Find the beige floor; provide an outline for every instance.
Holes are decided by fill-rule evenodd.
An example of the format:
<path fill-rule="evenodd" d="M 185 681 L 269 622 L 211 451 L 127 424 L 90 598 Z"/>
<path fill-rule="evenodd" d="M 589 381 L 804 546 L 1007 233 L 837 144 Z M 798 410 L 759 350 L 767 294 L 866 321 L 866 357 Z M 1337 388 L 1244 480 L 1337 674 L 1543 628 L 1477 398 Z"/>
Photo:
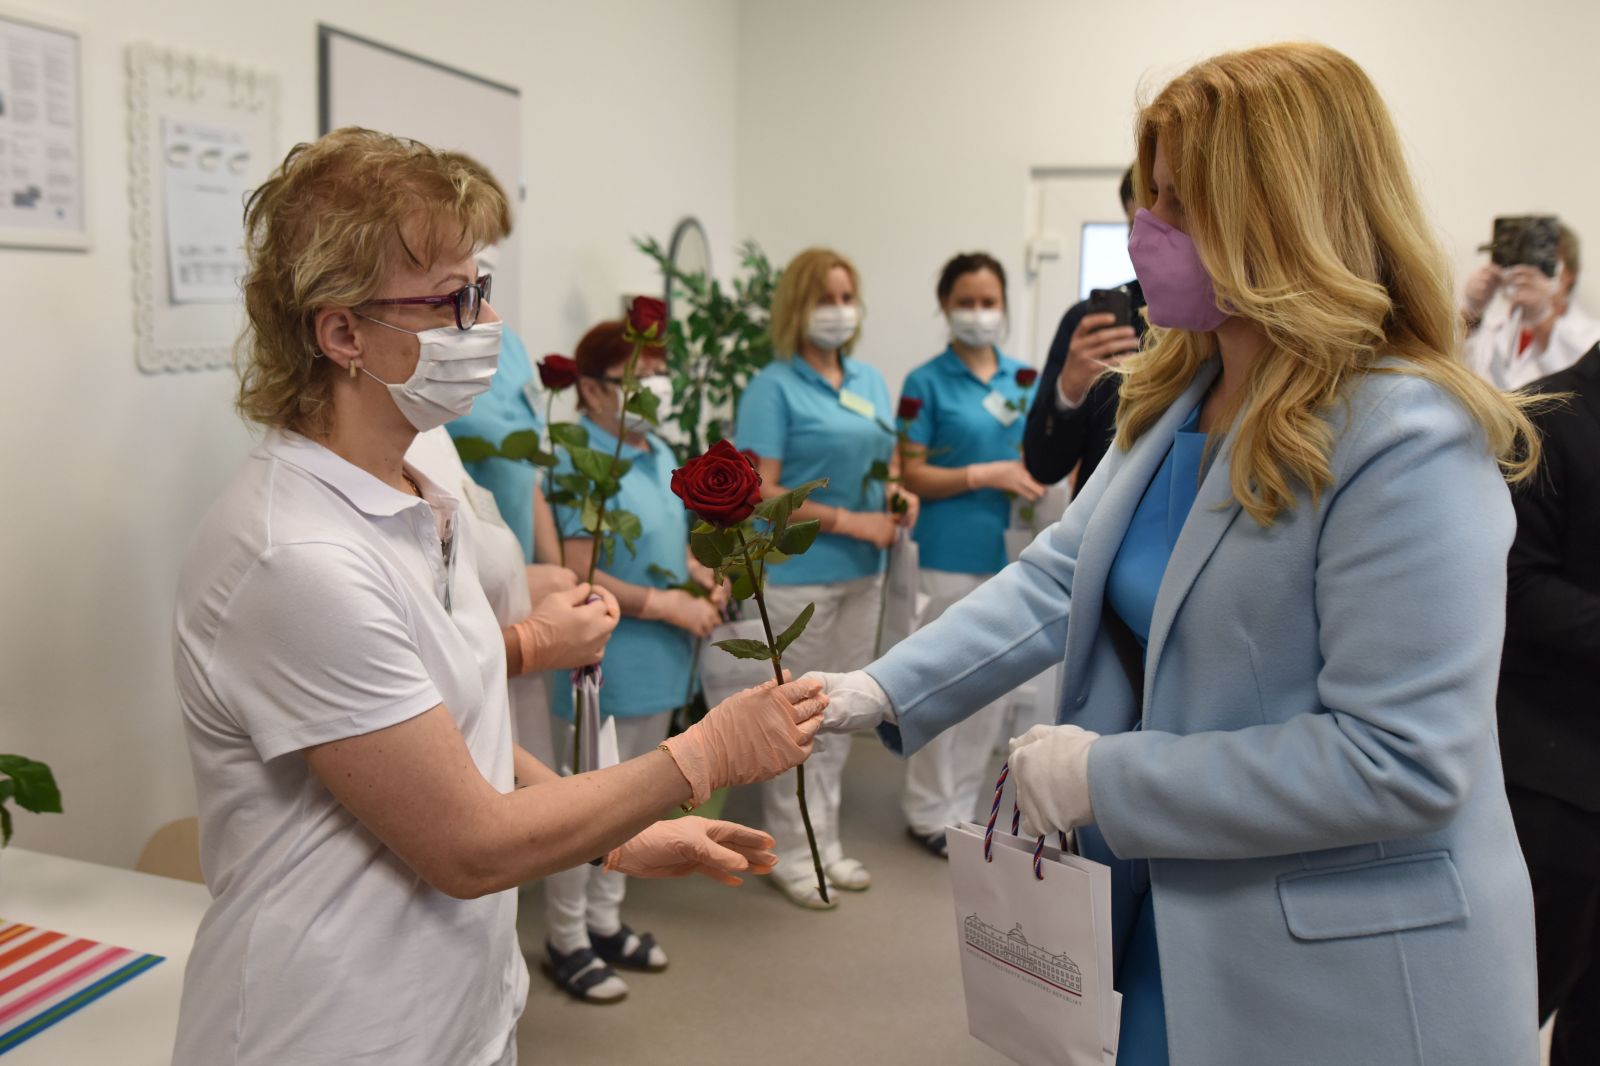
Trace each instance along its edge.
<path fill-rule="evenodd" d="M 947 867 L 906 839 L 898 810 L 902 766 L 872 738 L 858 738 L 845 773 L 846 849 L 869 866 L 875 882 L 866 893 L 846 894 L 835 912 L 804 912 L 756 879 L 732 890 L 705 880 L 631 883 L 623 916 L 635 929 L 654 931 L 673 961 L 665 974 L 629 976 L 631 996 L 618 1006 L 583 1005 L 564 996 L 537 969 L 542 936 L 542 899 L 536 890 L 524 895 L 519 927 L 535 973 L 519 1035 L 522 1064 L 761 1064 L 765 1066 L 928 1063 L 989 1066 L 1007 1061 L 967 1035 Z M 727 816 L 756 824 L 759 820 L 754 789 L 733 796 Z"/>

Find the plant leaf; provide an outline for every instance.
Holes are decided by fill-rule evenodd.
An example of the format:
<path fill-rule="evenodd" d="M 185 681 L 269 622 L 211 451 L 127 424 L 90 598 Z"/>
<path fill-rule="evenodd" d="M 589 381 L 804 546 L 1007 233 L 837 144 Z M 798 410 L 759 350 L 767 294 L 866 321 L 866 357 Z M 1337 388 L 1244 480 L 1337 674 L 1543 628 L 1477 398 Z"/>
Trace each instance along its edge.
<path fill-rule="evenodd" d="M 825 477 L 808 482 L 793 490 L 787 495 L 791 502 L 791 508 L 798 508 L 813 493 L 827 486 L 829 482 Z"/>
<path fill-rule="evenodd" d="M 659 425 L 659 397 L 647 389 L 641 389 L 630 396 L 625 409 L 629 412 L 642 416 L 653 426 Z"/>
<path fill-rule="evenodd" d="M 690 535 L 690 549 L 695 559 L 708 568 L 713 570 L 720 569 L 724 564 L 725 556 L 717 544 L 714 535 L 697 530 Z"/>
<path fill-rule="evenodd" d="M 634 513 L 624 510 L 607 510 L 605 517 L 607 527 L 620 536 L 630 553 L 636 555 L 635 543 L 643 533 L 641 520 Z"/>
<path fill-rule="evenodd" d="M 487 440 L 479 437 L 463 437 L 454 439 L 454 445 L 463 463 L 471 463 L 480 462 L 495 456 L 499 453 L 494 445 Z"/>
<path fill-rule="evenodd" d="M 777 654 L 781 655 L 805 630 L 814 613 L 815 607 L 814 603 L 808 605 L 788 628 L 777 637 Z"/>
<path fill-rule="evenodd" d="M 13 825 L 10 810 L 4 804 L 0 804 L 0 849 L 10 844 L 13 832 Z"/>
<path fill-rule="evenodd" d="M 716 642 L 714 646 L 742 659 L 772 661 L 772 652 L 764 642 L 750 639 L 732 639 Z"/>
<path fill-rule="evenodd" d="M 525 461 L 541 450 L 541 436 L 532 430 L 519 430 L 506 436 L 500 444 L 499 453 L 506 458 L 521 461 Z"/>
<path fill-rule="evenodd" d="M 754 585 L 747 570 L 741 568 L 734 577 L 732 588 L 732 594 L 737 601 L 748 601 L 754 594 Z"/>
<path fill-rule="evenodd" d="M 786 556 L 792 556 L 802 554 L 809 549 L 815 541 L 820 531 L 820 520 L 809 520 L 796 523 L 787 527 L 777 541 L 777 549 Z"/>
<path fill-rule="evenodd" d="M 578 448 L 587 448 L 589 439 L 588 432 L 580 425 L 569 423 L 552 423 L 549 428 L 549 433 L 553 443 L 569 449 Z"/>
<path fill-rule="evenodd" d="M 24 809 L 36 813 L 58 813 L 62 811 L 60 793 L 50 769 L 46 764 L 17 755 L 0 755 L 0 772 L 8 775 L 14 783 L 14 797 L 17 804 Z"/>
<path fill-rule="evenodd" d="M 891 476 L 891 471 L 888 463 L 883 460 L 875 460 L 865 477 L 864 481 L 888 481 Z"/>
<path fill-rule="evenodd" d="M 650 577 L 666 582 L 669 586 L 678 584 L 681 579 L 671 570 L 652 563 L 647 568 L 647 573 Z"/>

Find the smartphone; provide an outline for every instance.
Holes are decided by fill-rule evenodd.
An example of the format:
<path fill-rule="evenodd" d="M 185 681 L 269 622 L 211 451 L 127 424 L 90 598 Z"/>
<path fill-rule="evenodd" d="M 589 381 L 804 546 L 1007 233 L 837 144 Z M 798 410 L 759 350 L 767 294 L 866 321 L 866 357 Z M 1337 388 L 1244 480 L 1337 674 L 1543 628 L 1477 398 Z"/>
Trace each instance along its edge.
<path fill-rule="evenodd" d="M 1559 222 L 1554 216 L 1502 216 L 1494 219 L 1491 244 L 1484 249 L 1490 251 L 1492 262 L 1497 266 L 1504 268 L 1520 265 L 1534 266 L 1548 277 L 1555 277 L 1559 257 Z"/>
<path fill-rule="evenodd" d="M 1111 326 L 1130 327 L 1132 324 L 1132 306 L 1130 294 L 1123 288 L 1115 289 L 1092 289 L 1088 298 L 1086 314 L 1112 314 L 1115 319 Z"/>

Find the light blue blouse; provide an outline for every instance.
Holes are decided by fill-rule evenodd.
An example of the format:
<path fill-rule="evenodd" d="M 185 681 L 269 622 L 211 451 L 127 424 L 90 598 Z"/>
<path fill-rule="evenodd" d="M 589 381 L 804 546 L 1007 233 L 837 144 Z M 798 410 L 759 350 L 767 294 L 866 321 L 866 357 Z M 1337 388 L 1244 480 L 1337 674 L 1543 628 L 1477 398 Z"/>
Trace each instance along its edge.
<path fill-rule="evenodd" d="M 1197 431 L 1199 412 L 1198 406 L 1180 426 L 1171 448 L 1141 499 L 1109 572 L 1106 593 L 1111 606 L 1143 645 L 1147 646 L 1158 591 L 1174 546 L 1197 496 L 1208 435 Z"/>

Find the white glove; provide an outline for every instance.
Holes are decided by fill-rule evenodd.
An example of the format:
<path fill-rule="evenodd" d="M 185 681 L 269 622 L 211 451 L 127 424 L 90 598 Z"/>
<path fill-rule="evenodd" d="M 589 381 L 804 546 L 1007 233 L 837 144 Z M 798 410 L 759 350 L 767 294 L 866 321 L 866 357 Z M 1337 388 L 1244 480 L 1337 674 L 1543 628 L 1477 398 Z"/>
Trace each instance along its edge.
<path fill-rule="evenodd" d="M 823 724 L 818 732 L 844 734 L 874 729 L 880 724 L 896 722 L 894 710 L 887 695 L 878 683 L 863 670 L 847 673 L 810 672 L 799 680 L 815 679 L 820 682 L 829 702 L 823 713 Z"/>
<path fill-rule="evenodd" d="M 1053 831 L 1068 831 L 1095 821 L 1088 782 L 1088 758 L 1090 748 L 1100 735 L 1073 725 L 1037 725 L 1020 737 L 1010 739 L 1009 773 L 1016 783 L 1017 804 L 1021 812 L 1021 834 L 1032 839 Z"/>

